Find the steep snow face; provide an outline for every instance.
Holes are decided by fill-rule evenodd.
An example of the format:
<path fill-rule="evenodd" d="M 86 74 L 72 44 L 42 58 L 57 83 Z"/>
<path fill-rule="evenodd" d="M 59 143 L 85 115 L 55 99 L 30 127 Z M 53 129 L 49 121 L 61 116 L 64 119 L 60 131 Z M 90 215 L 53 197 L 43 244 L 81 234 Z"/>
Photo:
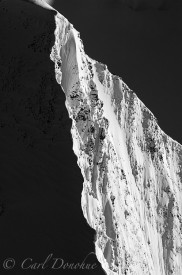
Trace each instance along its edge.
<path fill-rule="evenodd" d="M 81 204 L 84 216 L 90 226 L 96 230 L 95 248 L 97 257 L 107 274 L 165 275 L 172 274 L 178 275 L 182 274 L 182 205 L 181 201 L 182 193 L 182 185 L 181 181 L 182 175 L 182 146 L 168 136 L 160 129 L 154 116 L 127 85 L 117 76 L 111 74 L 106 66 L 88 57 L 85 53 L 79 34 L 69 22 L 62 15 L 58 14 L 54 17 L 56 21 L 55 42 L 50 58 L 55 62 L 55 70 L 57 82 L 61 85 L 65 93 L 67 110 L 72 121 L 73 150 L 77 157 L 77 161 L 84 179 Z"/>

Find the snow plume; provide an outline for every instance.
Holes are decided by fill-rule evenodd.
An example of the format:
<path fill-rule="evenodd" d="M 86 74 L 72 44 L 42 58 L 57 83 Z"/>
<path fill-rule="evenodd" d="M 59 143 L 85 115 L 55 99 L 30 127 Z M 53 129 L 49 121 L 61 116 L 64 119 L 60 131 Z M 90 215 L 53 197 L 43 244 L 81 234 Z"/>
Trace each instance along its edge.
<path fill-rule="evenodd" d="M 182 204 L 181 200 L 182 194 L 182 146 L 164 133 L 158 125 L 155 117 L 140 100 L 134 92 L 124 83 L 120 77 L 111 74 L 108 70 L 107 66 L 92 59 L 85 54 L 82 42 L 79 34 L 68 20 L 58 13 L 55 17 L 56 22 L 55 41 L 50 57 L 55 64 L 55 71 L 57 82 L 61 85 L 66 97 L 65 104 L 72 122 L 71 132 L 73 140 L 73 150 L 77 157 L 77 162 L 84 178 L 81 203 L 84 216 L 90 226 L 96 230 L 95 251 L 98 259 L 107 274 L 164 275 L 173 274 L 178 275 L 182 274 Z"/>

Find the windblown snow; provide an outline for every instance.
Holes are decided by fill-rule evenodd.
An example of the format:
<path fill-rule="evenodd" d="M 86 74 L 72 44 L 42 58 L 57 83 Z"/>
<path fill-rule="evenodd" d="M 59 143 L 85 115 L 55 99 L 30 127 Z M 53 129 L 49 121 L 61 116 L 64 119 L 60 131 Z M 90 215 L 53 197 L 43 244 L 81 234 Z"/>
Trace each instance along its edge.
<path fill-rule="evenodd" d="M 56 24 L 55 37 L 55 43 L 50 56 L 55 65 L 56 80 L 62 87 L 66 97 L 65 103 L 72 122 L 71 132 L 73 140 L 73 150 L 77 157 L 77 162 L 84 178 L 81 203 L 84 216 L 88 223 L 96 232 L 95 249 L 97 257 L 106 273 L 110 274 L 155 275 L 182 274 L 182 205 L 181 201 L 182 193 L 182 146 L 164 133 L 158 125 L 156 119 L 152 113 L 137 96 L 123 81 L 120 77 L 111 74 L 106 66 L 92 59 L 85 54 L 82 42 L 79 33 L 59 12 L 55 17 Z"/>

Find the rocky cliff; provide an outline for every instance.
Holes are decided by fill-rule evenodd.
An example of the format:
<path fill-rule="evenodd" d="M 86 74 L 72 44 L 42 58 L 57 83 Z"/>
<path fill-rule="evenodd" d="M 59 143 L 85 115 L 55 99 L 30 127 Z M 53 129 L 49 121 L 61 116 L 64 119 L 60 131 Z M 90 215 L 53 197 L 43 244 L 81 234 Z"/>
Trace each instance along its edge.
<path fill-rule="evenodd" d="M 95 242 L 95 251 L 98 259 L 107 274 L 166 275 L 173 274 L 178 275 L 182 274 L 182 209 L 181 200 L 182 192 L 181 171 L 182 146 L 164 133 L 160 128 L 154 115 L 128 86 L 123 82 L 122 78 L 111 74 L 106 66 L 91 58 L 85 53 L 80 34 L 64 16 L 52 9 L 55 22 L 54 35 L 54 42 L 50 50 L 46 36 L 40 37 L 39 43 L 31 43 L 30 47 L 40 51 L 45 47 L 50 53 L 50 59 L 54 62 L 55 70 L 55 77 L 60 88 L 60 92 L 65 92 L 65 104 L 69 117 L 72 121 L 71 132 L 73 143 L 73 150 L 77 158 L 77 162 L 84 180 L 81 196 L 81 205 L 84 217 L 90 226 L 96 231 Z M 45 74 L 45 88 L 48 82 L 51 86 L 51 81 Z M 42 111 L 38 114 L 47 126 Z M 31 81 L 26 88 L 30 89 Z M 29 100 L 29 107 L 33 106 Z M 53 90 L 51 94 L 54 101 Z M 17 64 L 17 68 L 22 67 Z"/>
<path fill-rule="evenodd" d="M 85 54 L 82 42 L 79 34 L 66 19 L 57 14 L 56 18 L 57 26 L 55 33 L 56 41 L 51 54 L 51 58 L 55 63 L 56 78 L 66 95 L 66 105 L 69 115 L 72 120 L 72 127 L 71 131 L 74 144 L 73 149 L 78 158 L 78 163 L 84 178 L 82 197 L 82 207 L 84 215 L 90 226 L 96 230 L 96 237 L 95 244 L 97 257 L 108 274 L 182 274 L 181 221 L 181 193 L 182 189 L 181 180 L 181 145 L 165 134 L 158 125 L 155 117 L 152 113 L 137 96 L 119 77 L 110 73 L 106 65 L 100 63 L 90 58 Z"/>

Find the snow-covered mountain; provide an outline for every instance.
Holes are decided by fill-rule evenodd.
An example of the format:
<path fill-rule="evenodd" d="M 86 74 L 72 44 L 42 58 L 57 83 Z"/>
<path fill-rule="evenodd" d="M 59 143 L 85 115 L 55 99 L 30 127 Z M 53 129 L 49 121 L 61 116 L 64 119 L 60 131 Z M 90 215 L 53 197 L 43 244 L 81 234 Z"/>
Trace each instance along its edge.
<path fill-rule="evenodd" d="M 182 149 L 181 145 L 165 134 L 158 125 L 155 117 L 152 113 L 137 96 L 118 76 L 112 74 L 108 71 L 107 66 L 96 61 L 87 56 L 84 50 L 80 35 L 68 21 L 58 13 L 55 18 L 57 27 L 55 33 L 56 41 L 51 54 L 51 58 L 55 63 L 56 78 L 66 94 L 66 105 L 72 124 L 73 149 L 78 158 L 78 163 L 84 178 L 82 197 L 82 207 L 84 215 L 90 226 L 96 230 L 96 239 L 95 243 L 97 256 L 107 274 L 150 274 L 154 275 L 171 274 L 182 274 L 182 220 L 181 213 L 182 209 L 181 200 L 182 193 L 181 170 L 181 159 Z"/>
<path fill-rule="evenodd" d="M 107 66 L 89 57 L 84 51 L 83 43 L 78 32 L 74 26 L 62 15 L 47 5 L 43 7 L 53 11 L 55 23 L 55 41 L 50 53 L 50 59 L 55 63 L 55 78 L 65 94 L 65 105 L 72 122 L 71 132 L 73 141 L 73 150 L 77 158 L 77 163 L 84 179 L 81 197 L 81 205 L 84 216 L 90 226 L 96 231 L 95 246 L 96 255 L 106 273 L 110 275 L 114 274 L 123 275 L 166 275 L 173 274 L 178 275 L 182 274 L 182 207 L 181 203 L 182 189 L 182 169 L 181 165 L 182 159 L 182 146 L 164 133 L 158 125 L 154 115 L 128 86 L 123 82 L 122 78 L 110 73 Z M 41 6 L 44 1 L 29 1 Z M 47 45 L 43 43 L 40 48 Z M 42 41 L 47 41 L 44 36 Z"/>

